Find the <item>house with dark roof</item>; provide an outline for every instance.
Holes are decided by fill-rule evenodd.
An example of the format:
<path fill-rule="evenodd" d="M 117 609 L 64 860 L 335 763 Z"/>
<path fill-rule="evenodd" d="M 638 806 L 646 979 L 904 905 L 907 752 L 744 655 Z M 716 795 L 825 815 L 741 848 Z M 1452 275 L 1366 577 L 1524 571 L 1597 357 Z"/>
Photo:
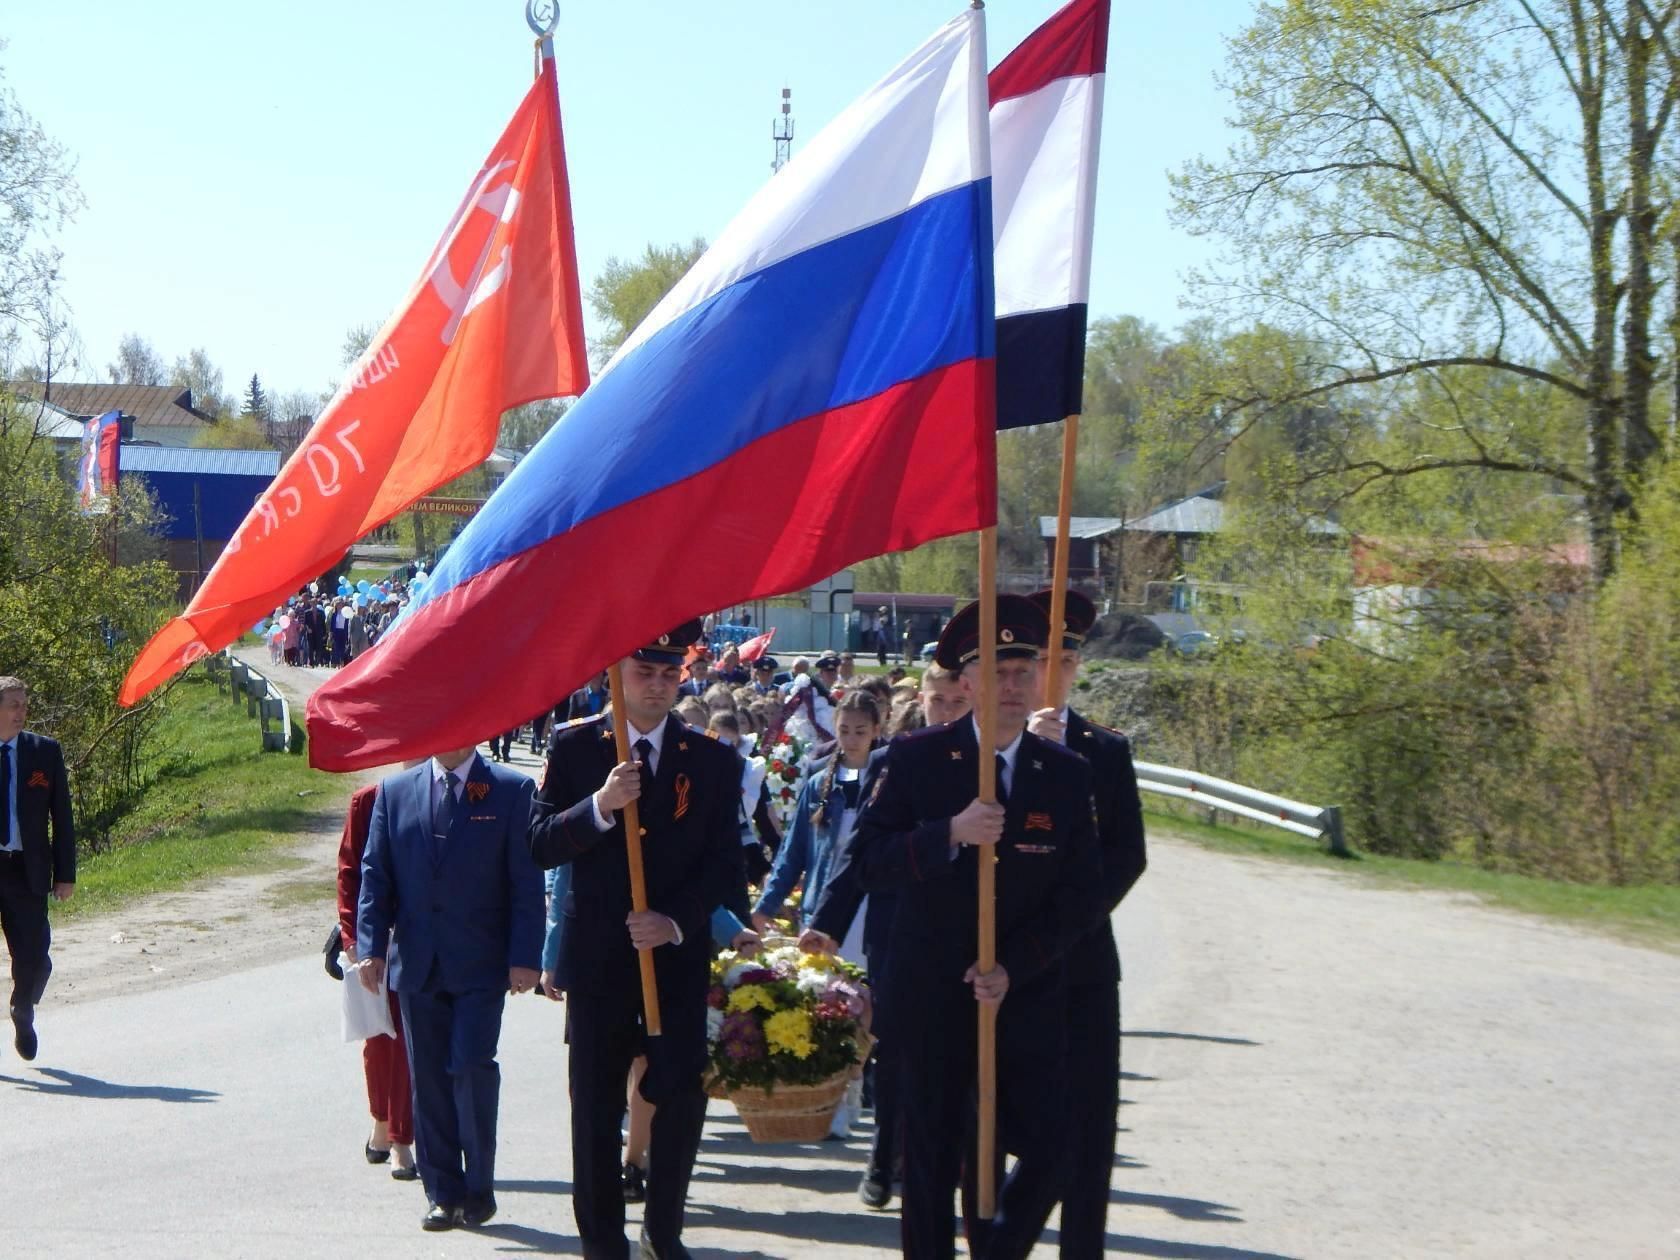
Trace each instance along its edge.
<path fill-rule="evenodd" d="M 132 434 L 125 434 L 125 441 L 164 446 L 188 446 L 212 424 L 214 418 L 195 408 L 191 390 L 175 386 L 54 382 L 47 383 L 15 382 L 9 388 L 20 397 L 43 401 L 60 414 L 76 417 L 93 417 L 115 410 L 133 419 Z"/>

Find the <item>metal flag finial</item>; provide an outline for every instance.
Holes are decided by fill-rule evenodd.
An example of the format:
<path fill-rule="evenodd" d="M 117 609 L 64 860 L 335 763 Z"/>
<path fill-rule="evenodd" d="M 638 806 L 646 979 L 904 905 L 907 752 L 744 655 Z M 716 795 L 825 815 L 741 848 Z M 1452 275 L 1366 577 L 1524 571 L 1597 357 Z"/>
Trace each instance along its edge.
<path fill-rule="evenodd" d="M 535 34 L 541 37 L 551 36 L 557 27 L 559 18 L 559 0 L 526 0 L 526 21 Z"/>

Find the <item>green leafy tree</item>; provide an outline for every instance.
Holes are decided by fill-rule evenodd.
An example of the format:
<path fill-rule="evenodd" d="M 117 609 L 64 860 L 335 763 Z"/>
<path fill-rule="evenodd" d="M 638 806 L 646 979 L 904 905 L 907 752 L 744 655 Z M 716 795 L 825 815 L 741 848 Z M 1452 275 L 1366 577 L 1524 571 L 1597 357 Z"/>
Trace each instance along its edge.
<path fill-rule="evenodd" d="M 157 558 L 158 545 L 150 533 L 157 509 L 142 487 L 126 481 L 106 512 L 87 516 L 78 510 L 65 469 L 49 440 L 36 434 L 30 402 L 0 393 L 0 502 L 7 504 L 9 527 L 0 533 L 0 662 L 31 687 L 31 724 L 54 735 L 65 745 L 79 823 L 89 841 L 97 844 L 101 827 L 138 793 L 151 772 L 144 739 L 156 712 L 154 702 L 120 711 L 115 702 L 117 688 L 137 650 L 164 620 L 174 599 L 175 578 Z"/>
<path fill-rule="evenodd" d="M 0 77 L 0 328 L 21 325 L 37 328 L 49 304 L 62 253 L 48 240 L 50 233 L 70 219 L 86 203 L 73 176 L 74 163 L 68 151 L 42 129 Z M 7 45 L 0 40 L 0 53 Z"/>
<path fill-rule="evenodd" d="M 613 256 L 608 258 L 602 272 L 589 287 L 589 302 L 604 329 L 590 348 L 598 364 L 606 361 L 708 248 L 704 239 L 696 237 L 688 245 L 674 244 L 667 246 L 648 245 L 639 259 L 629 260 Z"/>
<path fill-rule="evenodd" d="M 131 332 L 123 336 L 119 344 L 115 360 L 108 366 L 107 371 L 112 383 L 155 386 L 164 384 L 166 375 L 163 361 L 149 342 L 139 334 Z"/>
<path fill-rule="evenodd" d="M 177 358 L 171 368 L 170 383 L 174 387 L 191 390 L 194 408 L 213 418 L 222 418 L 230 413 L 230 403 L 224 393 L 223 374 L 203 348 L 196 348 Z"/>
<path fill-rule="evenodd" d="M 1458 418 L 1415 444 L 1376 452 L 1351 443 L 1327 446 L 1326 459 L 1380 482 L 1469 469 L 1566 486 L 1584 500 L 1597 581 L 1614 571 L 1620 522 L 1632 508 L 1635 486 L 1672 443 L 1673 404 L 1656 390 L 1663 373 L 1672 377 L 1680 315 L 1663 327 L 1654 297 L 1680 261 L 1680 223 L 1672 207 L 1680 9 L 1643 0 L 1486 0 L 1436 5 L 1395 4 L 1385 0 L 1276 0 L 1230 43 L 1226 81 L 1241 138 L 1226 157 L 1189 162 L 1174 181 L 1178 221 L 1195 233 L 1223 238 L 1235 265 L 1198 279 L 1197 294 L 1208 308 L 1284 330 L 1312 347 L 1314 359 L 1281 391 L 1247 387 L 1235 377 L 1219 415 L 1220 439 L 1228 442 L 1275 411 L 1357 393 L 1365 416 L 1377 424 L 1402 405 L 1401 386 L 1436 386 L 1432 412 L 1456 401 Z M 1512 379 L 1540 387 L 1538 416 L 1486 405 Z M 1555 425 L 1561 402 L 1572 422 Z"/>

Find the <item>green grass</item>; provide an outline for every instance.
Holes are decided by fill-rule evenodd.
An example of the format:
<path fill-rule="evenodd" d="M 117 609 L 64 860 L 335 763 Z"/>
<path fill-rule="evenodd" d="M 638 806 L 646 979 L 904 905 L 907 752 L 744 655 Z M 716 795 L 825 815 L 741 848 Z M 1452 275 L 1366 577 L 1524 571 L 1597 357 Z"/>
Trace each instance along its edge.
<path fill-rule="evenodd" d="M 1332 857 L 1320 843 L 1257 827 L 1212 825 L 1172 809 L 1149 808 L 1145 810 L 1148 827 L 1218 850 L 1324 868 L 1378 885 L 1465 893 L 1496 907 L 1539 915 L 1593 929 L 1640 944 L 1680 951 L 1680 885 L 1649 885 L 1617 887 L 1571 883 L 1479 868 L 1449 861 L 1432 862 L 1365 854 L 1344 858 Z"/>
<path fill-rule="evenodd" d="M 159 774 L 136 808 L 113 827 L 106 850 L 79 855 L 77 893 L 70 902 L 54 906 L 57 913 L 76 915 L 100 912 L 140 896 L 179 889 L 207 876 L 284 870 L 298 863 L 283 851 L 300 833 L 315 827 L 341 825 L 351 780 L 309 768 L 304 756 L 260 751 L 259 723 L 197 671 L 176 687 L 156 738 Z"/>

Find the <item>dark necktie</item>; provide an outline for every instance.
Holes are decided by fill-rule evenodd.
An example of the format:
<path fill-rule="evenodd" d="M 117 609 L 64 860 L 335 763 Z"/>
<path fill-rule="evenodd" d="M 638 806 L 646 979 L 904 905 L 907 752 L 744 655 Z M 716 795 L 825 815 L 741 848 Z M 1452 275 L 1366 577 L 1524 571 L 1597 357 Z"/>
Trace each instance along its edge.
<path fill-rule="evenodd" d="M 457 780 L 453 771 L 447 771 L 442 784 L 444 789 L 439 795 L 433 822 L 435 853 L 441 854 L 442 846 L 450 831 L 455 803 L 455 789 Z"/>
<path fill-rule="evenodd" d="M 0 744 L 0 848 L 9 848 L 12 841 L 11 834 L 11 794 L 12 772 L 11 757 L 12 749 L 10 744 Z"/>
<path fill-rule="evenodd" d="M 1006 771 L 1006 760 L 1002 753 L 995 754 L 996 772 L 995 783 L 996 789 L 995 794 L 997 803 L 1004 806 L 1008 805 L 1008 794 L 1005 777 Z"/>
<path fill-rule="evenodd" d="M 636 759 L 640 764 L 641 796 L 644 805 L 652 795 L 654 781 L 654 772 L 652 764 L 653 748 L 651 742 L 644 737 L 635 741 L 634 748 Z"/>

